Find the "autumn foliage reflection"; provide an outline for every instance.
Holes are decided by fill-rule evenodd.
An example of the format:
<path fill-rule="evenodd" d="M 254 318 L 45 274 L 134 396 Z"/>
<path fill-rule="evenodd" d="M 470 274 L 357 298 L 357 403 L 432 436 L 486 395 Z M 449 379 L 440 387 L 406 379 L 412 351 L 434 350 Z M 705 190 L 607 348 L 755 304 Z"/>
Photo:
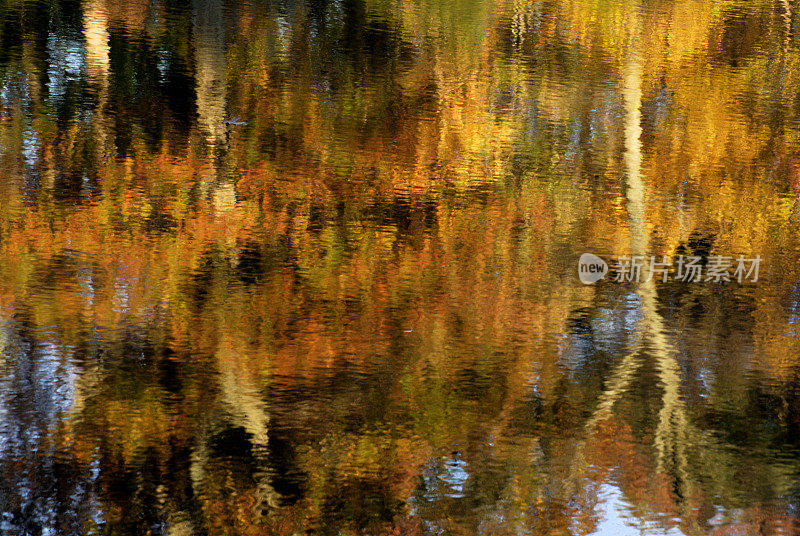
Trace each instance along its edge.
<path fill-rule="evenodd" d="M 792 3 L 673 0 L 656 5 L 582 0 L 457 3 L 449 0 L 312 2 L 260 4 L 198 0 L 183 8 L 172 2 L 6 2 L 0 66 L 0 285 L 0 511 L 9 533 L 208 534 L 589 534 L 603 530 L 617 506 L 634 526 L 696 534 L 789 534 L 797 532 L 798 292 L 798 57 Z M 628 254 L 637 246 L 656 256 L 682 252 L 761 255 L 768 269 L 759 285 L 580 285 L 573 271 L 579 253 Z M 636 144 L 638 182 L 631 181 L 631 142 Z M 236 115 L 247 125 L 224 124 Z"/>

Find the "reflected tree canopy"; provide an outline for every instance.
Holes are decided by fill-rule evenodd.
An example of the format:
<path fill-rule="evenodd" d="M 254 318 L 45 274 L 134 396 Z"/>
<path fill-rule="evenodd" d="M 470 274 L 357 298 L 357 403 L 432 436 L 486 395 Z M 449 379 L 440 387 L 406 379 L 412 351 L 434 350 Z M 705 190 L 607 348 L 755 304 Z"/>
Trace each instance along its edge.
<path fill-rule="evenodd" d="M 466 534 L 795 534 L 800 504 L 800 230 L 800 45 L 795 1 L 445 0 L 252 1 L 224 0 L 5 0 L 0 9 L 0 319 L 0 532 L 11 534 Z M 629 255 L 761 255 L 763 269 L 757 283 L 664 282 L 580 284 L 575 272 L 577 258 L 587 250 L 608 259 Z"/>

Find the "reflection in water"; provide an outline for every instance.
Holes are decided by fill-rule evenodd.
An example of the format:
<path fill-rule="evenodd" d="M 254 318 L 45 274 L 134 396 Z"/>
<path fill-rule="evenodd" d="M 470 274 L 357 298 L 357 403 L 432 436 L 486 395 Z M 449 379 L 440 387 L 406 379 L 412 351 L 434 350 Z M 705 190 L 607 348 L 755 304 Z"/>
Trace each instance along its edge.
<path fill-rule="evenodd" d="M 515 0 L 492 2 L 346 0 L 309 2 L 37 0 L 0 4 L 0 165 L 5 171 L 0 196 L 0 532 L 11 534 L 790 534 L 797 533 L 800 477 L 800 348 L 797 342 L 800 158 L 797 148 L 800 86 L 795 3 L 674 0 L 659 3 Z M 584 251 L 602 256 L 761 255 L 762 270 L 757 284 L 663 281 L 580 283 L 574 265 Z"/>

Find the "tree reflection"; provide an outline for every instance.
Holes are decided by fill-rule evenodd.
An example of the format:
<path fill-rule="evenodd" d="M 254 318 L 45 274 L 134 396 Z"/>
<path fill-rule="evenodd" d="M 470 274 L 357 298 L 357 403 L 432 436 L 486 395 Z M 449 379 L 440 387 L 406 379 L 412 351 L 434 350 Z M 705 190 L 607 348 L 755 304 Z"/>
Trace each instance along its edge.
<path fill-rule="evenodd" d="M 612 495 L 640 526 L 696 533 L 792 532 L 796 523 L 797 295 L 797 58 L 791 2 L 635 4 L 584 1 L 416 2 L 361 1 L 260 4 L 199 0 L 185 6 L 170 2 L 44 1 L 0 5 L 0 162 L 9 179 L 0 184 L 0 533 L 318 534 L 587 534 L 600 530 Z M 572 261 L 584 250 L 603 255 L 760 254 L 770 268 L 757 286 L 665 283 L 579 285 Z M 247 125 L 225 125 L 235 115 Z"/>

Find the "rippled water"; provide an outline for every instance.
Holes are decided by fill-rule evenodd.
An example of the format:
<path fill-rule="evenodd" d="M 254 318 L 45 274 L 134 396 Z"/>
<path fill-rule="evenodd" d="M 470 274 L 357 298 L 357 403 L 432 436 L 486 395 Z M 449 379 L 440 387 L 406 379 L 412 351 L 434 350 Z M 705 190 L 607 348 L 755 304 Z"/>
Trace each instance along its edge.
<path fill-rule="evenodd" d="M 795 0 L 284 0 L 249 2 L 237 0 L 4 0 L 0 10 L 0 534 L 237 535 L 800 534 L 800 17 Z M 589 252 L 609 263 L 607 277 L 591 285 L 579 279 L 578 258 Z M 701 281 L 680 280 L 677 271 L 689 257 L 700 257 Z M 758 278 L 734 274 L 739 259 L 760 259 Z M 642 278 L 622 277 L 629 256 L 643 258 Z M 729 281 L 706 277 L 719 259 L 730 259 Z M 667 278 L 646 268 L 667 256 Z"/>

